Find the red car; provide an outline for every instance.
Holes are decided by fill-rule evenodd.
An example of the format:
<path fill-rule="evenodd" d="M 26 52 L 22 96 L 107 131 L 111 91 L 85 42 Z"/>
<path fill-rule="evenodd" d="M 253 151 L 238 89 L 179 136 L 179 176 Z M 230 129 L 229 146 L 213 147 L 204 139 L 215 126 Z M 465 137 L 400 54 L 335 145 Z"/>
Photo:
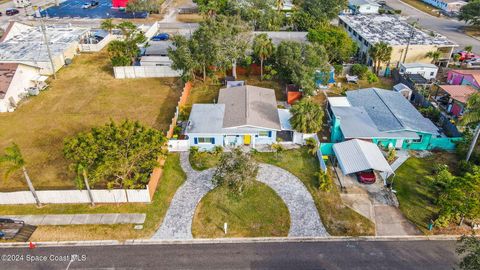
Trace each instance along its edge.
<path fill-rule="evenodd" d="M 357 173 L 357 177 L 359 182 L 365 184 L 371 184 L 375 183 L 376 179 L 375 173 L 372 171 L 362 171 L 364 172 L 359 172 Z"/>

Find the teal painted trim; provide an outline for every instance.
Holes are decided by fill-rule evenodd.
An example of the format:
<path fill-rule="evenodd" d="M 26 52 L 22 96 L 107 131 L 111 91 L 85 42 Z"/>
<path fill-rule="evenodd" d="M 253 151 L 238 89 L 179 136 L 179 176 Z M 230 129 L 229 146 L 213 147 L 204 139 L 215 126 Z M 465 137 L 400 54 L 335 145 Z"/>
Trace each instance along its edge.
<path fill-rule="evenodd" d="M 320 150 L 323 155 L 331 156 L 334 155 L 333 148 L 334 143 L 320 143 Z"/>

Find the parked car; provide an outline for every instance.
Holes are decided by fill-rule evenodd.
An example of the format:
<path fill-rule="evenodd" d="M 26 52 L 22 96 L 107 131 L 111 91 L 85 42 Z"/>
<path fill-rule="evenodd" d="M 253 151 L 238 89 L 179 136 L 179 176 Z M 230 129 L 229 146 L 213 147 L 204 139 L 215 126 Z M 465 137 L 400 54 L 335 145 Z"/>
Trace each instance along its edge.
<path fill-rule="evenodd" d="M 90 2 L 91 6 L 91 7 L 95 7 L 99 5 L 99 1 L 92 1 Z"/>
<path fill-rule="evenodd" d="M 15 15 L 19 13 L 19 10 L 13 8 L 11 9 L 7 9 L 5 13 L 7 16 L 11 16 Z"/>
<path fill-rule="evenodd" d="M 365 184 L 372 184 L 376 182 L 376 178 L 375 174 L 371 169 L 370 171 L 366 171 L 360 172 L 357 173 L 357 177 L 359 182 Z"/>
<path fill-rule="evenodd" d="M 170 37 L 168 33 L 163 33 L 156 35 L 151 38 L 152 41 L 164 41 L 169 40 Z"/>
<path fill-rule="evenodd" d="M 82 5 L 82 9 L 87 9 L 91 7 L 92 7 L 91 3 L 85 3 Z"/>
<path fill-rule="evenodd" d="M 465 62 L 467 67 L 468 68 L 475 68 L 480 67 L 480 58 L 475 58 L 471 59 Z"/>

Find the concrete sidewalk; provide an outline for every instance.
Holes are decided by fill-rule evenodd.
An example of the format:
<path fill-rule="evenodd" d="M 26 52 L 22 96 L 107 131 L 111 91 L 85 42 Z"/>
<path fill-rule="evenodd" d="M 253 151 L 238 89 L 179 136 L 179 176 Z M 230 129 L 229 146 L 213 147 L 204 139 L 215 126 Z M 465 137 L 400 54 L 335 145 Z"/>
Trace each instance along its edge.
<path fill-rule="evenodd" d="M 98 224 L 144 224 L 146 217 L 146 213 L 116 213 L 114 214 L 70 214 L 48 215 L 6 215 L 0 216 L 0 218 L 8 218 L 18 220 L 23 220 L 25 224 L 34 225 L 75 225 Z"/>

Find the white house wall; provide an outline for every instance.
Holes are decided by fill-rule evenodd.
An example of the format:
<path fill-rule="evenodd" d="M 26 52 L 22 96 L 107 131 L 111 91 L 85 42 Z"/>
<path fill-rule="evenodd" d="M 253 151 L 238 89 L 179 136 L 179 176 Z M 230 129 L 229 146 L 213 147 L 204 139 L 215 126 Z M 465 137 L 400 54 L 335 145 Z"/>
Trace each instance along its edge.
<path fill-rule="evenodd" d="M 19 65 L 12 80 L 5 96 L 0 102 L 0 112 L 6 112 L 11 110 L 11 104 L 10 100 L 14 100 L 15 106 L 28 92 L 27 88 L 35 86 L 31 79 L 37 78 L 39 75 L 39 69 L 34 67 L 23 65 Z"/>

